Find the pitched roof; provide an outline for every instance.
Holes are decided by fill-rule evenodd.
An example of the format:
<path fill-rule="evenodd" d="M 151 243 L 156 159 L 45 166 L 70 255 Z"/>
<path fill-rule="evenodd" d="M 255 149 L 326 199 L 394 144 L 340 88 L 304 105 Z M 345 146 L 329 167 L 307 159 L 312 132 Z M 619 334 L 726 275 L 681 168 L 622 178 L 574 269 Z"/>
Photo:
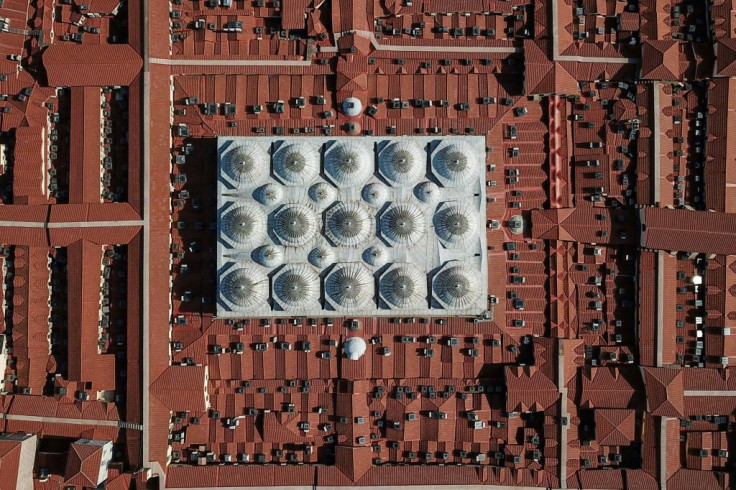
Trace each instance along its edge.
<path fill-rule="evenodd" d="M 685 413 L 683 399 L 683 374 L 681 369 L 646 367 L 641 367 L 646 389 L 648 410 L 654 415 L 683 418 Z"/>
<path fill-rule="evenodd" d="M 716 40 L 717 62 L 716 74 L 719 76 L 736 76 L 736 39 L 732 38 L 721 38 Z"/>
<path fill-rule="evenodd" d="M 43 53 L 43 63 L 47 73 L 48 84 L 54 86 L 98 86 L 130 85 L 136 77 L 142 66 L 142 59 L 130 45 L 122 44 L 89 44 L 77 45 L 70 43 L 54 43 Z"/>
<path fill-rule="evenodd" d="M 642 45 L 642 57 L 641 78 L 652 80 L 670 80 L 674 81 L 681 79 L 681 73 L 679 61 L 679 43 L 675 40 L 646 40 Z"/>
<path fill-rule="evenodd" d="M 667 251 L 711 253 L 722 255 L 736 255 L 736 214 L 707 212 L 682 209 L 660 208 L 647 207 L 641 210 L 642 231 L 640 241 L 641 247 Z"/>
<path fill-rule="evenodd" d="M 603 409 L 595 410 L 595 419 L 597 435 L 596 439 L 600 446 L 627 446 L 635 439 L 635 410 Z"/>
<path fill-rule="evenodd" d="M 202 412 L 206 410 L 205 394 L 204 389 L 208 369 L 204 366 L 169 366 L 151 385 L 151 393 L 157 398 L 171 411 L 183 411 Z"/>
<path fill-rule="evenodd" d="M 65 483 L 71 485 L 76 485 L 88 487 L 95 487 L 99 484 L 98 479 L 102 462 L 103 445 L 81 443 L 78 441 L 71 444 L 68 455 L 65 476 Z"/>

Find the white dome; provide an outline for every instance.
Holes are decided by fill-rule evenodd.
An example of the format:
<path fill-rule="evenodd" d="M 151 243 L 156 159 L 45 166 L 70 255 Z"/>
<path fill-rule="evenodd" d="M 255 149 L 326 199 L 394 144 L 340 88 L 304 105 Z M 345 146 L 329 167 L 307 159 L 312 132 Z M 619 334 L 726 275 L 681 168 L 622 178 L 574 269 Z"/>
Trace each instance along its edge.
<path fill-rule="evenodd" d="M 317 301 L 320 293 L 320 284 L 319 277 L 311 267 L 305 264 L 286 265 L 275 278 L 273 284 L 273 294 L 274 298 L 284 309 L 295 308 L 306 306 Z"/>
<path fill-rule="evenodd" d="M 344 342 L 343 346 L 343 350 L 347 358 L 351 360 L 357 360 L 361 358 L 364 354 L 367 347 L 365 342 L 362 338 L 358 337 L 350 337 Z"/>
<path fill-rule="evenodd" d="M 352 117 L 360 115 L 362 111 L 362 102 L 357 98 L 353 97 L 349 97 L 344 100 L 342 104 L 343 112 L 348 116 Z"/>
<path fill-rule="evenodd" d="M 374 182 L 365 186 L 362 190 L 362 198 L 371 205 L 377 207 L 383 204 L 387 201 L 389 193 L 387 188 L 382 184 Z"/>
<path fill-rule="evenodd" d="M 403 244 L 414 244 L 425 234 L 426 226 L 424 214 L 418 207 L 410 203 L 399 203 L 393 205 L 381 216 L 380 225 L 381 232 L 386 238 L 396 243 Z"/>
<path fill-rule="evenodd" d="M 269 155 L 261 146 L 253 142 L 249 142 L 234 147 L 227 152 L 221 162 L 221 169 L 230 179 L 234 180 L 239 187 L 246 187 L 254 184 L 260 181 L 269 172 Z"/>
<path fill-rule="evenodd" d="M 322 207 L 326 206 L 335 201 L 337 194 L 336 189 L 331 185 L 325 182 L 320 182 L 310 186 L 308 193 L 311 200 Z"/>
<path fill-rule="evenodd" d="M 325 295 L 334 303 L 336 307 L 344 309 L 361 309 L 373 298 L 374 290 L 374 283 L 372 274 L 361 264 L 347 264 L 338 266 L 330 273 L 325 282 Z"/>
<path fill-rule="evenodd" d="M 308 259 L 310 263 L 319 268 L 323 268 L 335 262 L 335 254 L 333 250 L 329 247 L 325 246 L 318 246 L 309 252 Z"/>
<path fill-rule="evenodd" d="M 317 217 L 314 211 L 307 206 L 295 204 L 283 206 L 274 216 L 273 221 L 273 228 L 274 232 L 284 246 L 301 246 L 313 239 L 319 228 Z"/>
<path fill-rule="evenodd" d="M 360 203 L 352 202 L 340 202 L 326 213 L 326 220 L 325 233 L 337 246 L 359 246 L 365 243 L 373 233 L 374 227 L 374 219 L 373 214 Z"/>
<path fill-rule="evenodd" d="M 382 150 L 379 156 L 379 168 L 383 176 L 394 184 L 400 186 L 413 185 L 426 175 L 426 153 L 419 145 L 413 142 L 402 141 L 392 143 Z"/>
<path fill-rule="evenodd" d="M 439 187 L 434 182 L 426 181 L 421 183 L 416 186 L 414 192 L 416 197 L 421 201 L 427 204 L 436 204 L 439 200 L 441 196 L 441 192 Z"/>
<path fill-rule="evenodd" d="M 389 254 L 387 250 L 384 246 L 380 245 L 374 245 L 366 249 L 363 253 L 363 260 L 369 264 L 376 267 L 380 267 L 387 263 L 389 258 Z"/>
<path fill-rule="evenodd" d="M 440 271 L 434 279 L 433 284 L 434 292 L 438 299 L 449 308 L 463 308 L 475 302 L 479 297 L 481 293 L 480 289 L 479 272 L 471 270 L 469 267 L 462 265 L 455 265 Z"/>
<path fill-rule="evenodd" d="M 399 265 L 390 270 L 380 278 L 379 286 L 382 298 L 393 308 L 405 308 L 418 307 L 420 303 L 425 302 L 426 292 L 426 276 L 418 271 L 415 266 Z"/>
<path fill-rule="evenodd" d="M 279 204 L 283 199 L 283 187 L 273 183 L 268 183 L 258 188 L 255 193 L 254 197 L 261 203 L 268 206 Z"/>
<path fill-rule="evenodd" d="M 263 266 L 270 268 L 274 268 L 279 266 L 284 263 L 284 252 L 283 248 L 276 245 L 269 245 L 260 246 L 254 253 L 254 259 Z"/>
<path fill-rule="evenodd" d="M 229 210 L 222 214 L 220 224 L 222 233 L 232 240 L 245 245 L 260 242 L 266 237 L 266 217 L 264 213 L 258 206 L 250 204 L 244 204 Z"/>
<path fill-rule="evenodd" d="M 347 142 L 332 147 L 326 152 L 325 157 L 324 168 L 325 172 L 335 184 L 342 186 L 353 187 L 362 185 L 365 182 L 373 175 L 374 171 L 373 151 L 367 146 L 355 140 L 351 140 Z"/>
<path fill-rule="evenodd" d="M 294 185 L 306 185 L 313 181 L 319 173 L 320 161 L 319 153 L 310 145 L 305 143 L 291 143 L 279 149 L 274 156 L 274 161 L 273 165 L 274 173 L 286 183 Z"/>
<path fill-rule="evenodd" d="M 471 146 L 464 142 L 455 142 L 444 147 L 438 151 L 433 155 L 432 162 L 433 169 L 437 176 L 443 180 L 444 185 L 451 187 L 462 187 L 467 185 L 477 176 L 479 168 L 479 163 Z"/>
<path fill-rule="evenodd" d="M 228 301 L 241 308 L 248 308 L 261 306 L 267 301 L 268 295 L 269 280 L 267 276 L 257 269 L 253 267 L 243 267 L 231 271 L 225 274 L 220 281 L 220 291 L 223 297 Z"/>
<path fill-rule="evenodd" d="M 448 244 L 454 246 L 459 246 L 467 243 L 477 236 L 478 228 L 478 217 L 477 210 L 466 203 L 452 203 L 443 207 L 434 215 L 433 220 L 435 231 L 438 237 Z"/>

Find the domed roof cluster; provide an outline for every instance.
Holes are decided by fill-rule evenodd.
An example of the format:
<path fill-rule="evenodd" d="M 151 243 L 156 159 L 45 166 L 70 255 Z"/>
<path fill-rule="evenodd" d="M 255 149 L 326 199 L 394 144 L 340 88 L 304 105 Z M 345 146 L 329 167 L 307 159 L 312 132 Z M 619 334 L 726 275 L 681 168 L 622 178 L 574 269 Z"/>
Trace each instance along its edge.
<path fill-rule="evenodd" d="M 273 231 L 283 245 L 290 246 L 301 246 L 313 239 L 318 230 L 318 222 L 317 217 L 314 211 L 305 205 L 291 204 L 282 207 L 273 217 Z"/>
<path fill-rule="evenodd" d="M 326 213 L 326 218 L 325 233 L 335 245 L 342 246 L 358 246 L 366 243 L 373 234 L 373 229 L 374 221 L 373 214 L 361 204 L 356 202 L 340 202 Z"/>
<path fill-rule="evenodd" d="M 479 165 L 473 149 L 470 145 L 464 142 L 454 142 L 441 148 L 433 154 L 432 163 L 432 168 L 434 172 L 444 185 L 450 187 L 463 187 L 467 185 L 476 178 L 479 169 Z"/>
<path fill-rule="evenodd" d="M 274 279 L 273 284 L 273 298 L 285 309 L 295 309 L 306 306 L 316 302 L 319 298 L 320 290 L 320 282 L 319 277 L 311 267 L 305 264 L 294 264 L 292 265 L 286 265 Z"/>
<path fill-rule="evenodd" d="M 327 150 L 325 154 L 324 165 L 325 174 L 337 185 L 352 187 L 362 185 L 373 175 L 374 169 L 373 152 L 371 148 L 364 144 L 350 139 L 348 142 L 335 145 Z"/>
<path fill-rule="evenodd" d="M 273 169 L 275 174 L 288 185 L 305 185 L 310 183 L 318 176 L 320 169 L 320 156 L 316 149 L 307 143 L 293 143 L 284 146 L 275 153 L 273 163 Z"/>
<path fill-rule="evenodd" d="M 394 204 L 381 216 L 380 223 L 381 232 L 384 237 L 394 243 L 408 245 L 416 243 L 424 234 L 426 230 L 425 215 L 423 211 L 415 205 L 408 202 Z"/>
<path fill-rule="evenodd" d="M 465 307 L 475 302 L 481 294 L 478 274 L 465 265 L 452 265 L 441 270 L 435 277 L 433 283 L 433 289 L 436 296 L 445 307 L 458 309 Z"/>
<path fill-rule="evenodd" d="M 402 186 L 412 186 L 426 174 L 426 152 L 416 143 L 408 141 L 402 141 L 389 144 L 379 155 L 379 169 L 384 177 L 395 185 Z"/>
<path fill-rule="evenodd" d="M 382 297 L 392 308 L 412 308 L 419 307 L 423 302 L 426 303 L 426 276 L 418 271 L 416 267 L 405 264 L 395 266 L 391 269 L 380 278 L 379 289 Z"/>
<path fill-rule="evenodd" d="M 466 203 L 450 203 L 441 208 L 433 217 L 434 228 L 437 236 L 441 239 L 448 245 L 453 246 L 459 246 L 467 243 L 477 236 L 478 228 L 478 213 L 473 207 Z"/>
<path fill-rule="evenodd" d="M 354 310 L 363 308 L 373 297 L 374 293 L 374 282 L 372 274 L 365 266 L 357 263 L 351 263 L 343 265 L 339 265 L 330 273 L 325 282 L 325 295 L 336 308 Z"/>

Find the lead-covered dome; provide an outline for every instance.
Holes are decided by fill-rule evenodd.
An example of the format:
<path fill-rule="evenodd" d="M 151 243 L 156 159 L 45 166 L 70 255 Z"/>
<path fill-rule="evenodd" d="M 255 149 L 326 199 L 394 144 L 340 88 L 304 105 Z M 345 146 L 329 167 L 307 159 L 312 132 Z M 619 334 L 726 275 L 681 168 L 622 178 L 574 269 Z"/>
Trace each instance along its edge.
<path fill-rule="evenodd" d="M 274 279 L 273 286 L 273 297 L 284 309 L 297 308 L 309 305 L 317 301 L 319 297 L 320 289 L 320 284 L 319 277 L 311 267 L 305 264 L 295 264 L 285 266 Z"/>
<path fill-rule="evenodd" d="M 475 179 L 478 173 L 480 163 L 477 158 L 474 150 L 470 145 L 465 142 L 455 142 L 443 147 L 434 154 L 432 160 L 432 167 L 434 172 L 442 181 L 445 186 L 450 187 L 462 187 L 468 184 Z"/>
<path fill-rule="evenodd" d="M 395 142 L 390 144 L 381 151 L 379 155 L 379 168 L 383 176 L 394 185 L 402 186 L 413 185 L 425 175 L 426 171 L 426 154 L 422 148 L 416 143 L 408 141 Z"/>
<path fill-rule="evenodd" d="M 424 212 L 415 205 L 410 203 L 399 203 L 391 205 L 386 212 L 381 216 L 380 223 L 380 229 L 383 236 L 394 243 L 401 244 L 414 244 L 425 234 L 426 228 Z"/>
<path fill-rule="evenodd" d="M 291 204 L 283 207 L 273 216 L 273 227 L 274 233 L 279 239 L 283 245 L 292 246 L 301 246 L 313 239 L 319 228 L 316 214 L 312 209 L 303 205 Z"/>
<path fill-rule="evenodd" d="M 330 273 L 325 281 L 325 294 L 327 298 L 336 308 L 343 309 L 361 309 L 373 298 L 374 290 L 374 283 L 372 275 L 362 264 L 351 264 L 339 265 Z"/>
<path fill-rule="evenodd" d="M 362 190 L 361 196 L 370 206 L 378 207 L 382 205 L 387 201 L 389 194 L 388 190 L 385 185 L 377 182 L 367 184 Z"/>
<path fill-rule="evenodd" d="M 237 307 L 242 308 L 260 307 L 266 302 L 268 297 L 269 281 L 267 276 L 255 267 L 242 267 L 226 273 L 220 280 L 220 289 L 221 293 L 225 299 Z"/>
<path fill-rule="evenodd" d="M 269 168 L 269 155 L 260 145 L 254 142 L 249 142 L 238 145 L 227 151 L 224 157 L 221 161 L 221 170 L 240 187 L 246 187 L 256 184 L 260 181 L 268 174 Z"/>
<path fill-rule="evenodd" d="M 335 262 L 335 254 L 333 250 L 327 246 L 321 245 L 316 247 L 309 252 L 308 257 L 309 262 L 316 267 L 320 268 L 324 268 L 330 265 Z"/>
<path fill-rule="evenodd" d="M 441 270 L 435 277 L 433 283 L 434 294 L 443 304 L 443 306 L 450 308 L 463 308 L 475 303 L 481 294 L 481 290 L 478 271 L 474 271 L 465 265 L 454 265 Z"/>
<path fill-rule="evenodd" d="M 419 184 L 415 187 L 414 192 L 415 196 L 422 202 L 428 204 L 435 204 L 439 201 L 441 196 L 441 192 L 439 186 L 433 182 L 429 181 L 424 181 Z"/>
<path fill-rule="evenodd" d="M 319 173 L 320 167 L 320 159 L 318 151 L 307 143 L 293 143 L 284 146 L 275 152 L 274 158 L 273 169 L 275 174 L 287 184 L 296 185 L 305 185 L 310 183 L 316 178 Z"/>
<path fill-rule="evenodd" d="M 381 296 L 388 305 L 393 308 L 408 308 L 419 307 L 426 297 L 426 276 L 418 271 L 417 267 L 405 265 L 397 265 L 384 274 L 380 279 L 379 284 L 379 288 Z"/>
<path fill-rule="evenodd" d="M 437 235 L 446 245 L 457 246 L 464 245 L 477 236 L 478 228 L 478 214 L 476 209 L 466 203 L 450 203 L 443 206 L 433 217 L 434 228 Z"/>
<path fill-rule="evenodd" d="M 363 105 L 360 99 L 353 97 L 348 97 L 343 101 L 342 106 L 343 111 L 347 116 L 354 117 L 361 114 Z"/>
<path fill-rule="evenodd" d="M 247 245 L 260 242 L 266 237 L 266 215 L 258 206 L 251 204 L 244 204 L 225 211 L 221 217 L 220 224 L 222 233 L 231 240 L 243 245 Z"/>
<path fill-rule="evenodd" d="M 361 358 L 366 351 L 367 346 L 363 338 L 357 337 L 349 337 L 343 345 L 343 351 L 346 357 L 351 360 L 357 360 Z"/>
<path fill-rule="evenodd" d="M 256 190 L 254 197 L 261 203 L 267 206 L 273 206 L 279 204 L 283 199 L 283 187 L 274 183 L 267 183 Z"/>
<path fill-rule="evenodd" d="M 364 244 L 372 234 L 374 229 L 374 218 L 371 212 L 358 202 L 341 202 L 326 212 L 326 218 L 325 233 L 337 246 L 358 246 Z"/>
<path fill-rule="evenodd" d="M 355 140 L 351 140 L 347 142 L 335 145 L 326 151 L 325 157 L 324 170 L 328 177 L 336 184 L 340 186 L 355 187 L 363 185 L 374 173 L 374 168 L 373 151 L 366 145 Z"/>
<path fill-rule="evenodd" d="M 284 264 L 284 251 L 283 247 L 271 244 L 267 245 L 264 245 L 255 250 L 253 255 L 255 260 L 262 265 L 269 268 L 274 268 Z"/>
<path fill-rule="evenodd" d="M 335 187 L 325 182 L 319 182 L 309 187 L 308 194 L 311 200 L 321 208 L 323 208 L 335 201 L 337 194 Z"/>
<path fill-rule="evenodd" d="M 369 247 L 363 253 L 363 260 L 367 263 L 376 267 L 380 267 L 386 264 L 389 258 L 389 254 L 386 248 L 383 245 L 377 244 Z"/>

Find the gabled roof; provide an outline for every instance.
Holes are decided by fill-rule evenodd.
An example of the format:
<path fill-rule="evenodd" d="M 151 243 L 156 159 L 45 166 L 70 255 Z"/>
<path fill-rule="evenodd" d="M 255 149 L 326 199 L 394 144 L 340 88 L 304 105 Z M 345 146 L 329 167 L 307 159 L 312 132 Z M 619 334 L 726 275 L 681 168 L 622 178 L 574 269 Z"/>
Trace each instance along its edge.
<path fill-rule="evenodd" d="M 369 446 L 359 447 L 337 446 L 335 456 L 335 466 L 348 477 L 351 481 L 356 482 L 362 478 L 372 467 L 372 450 Z"/>
<path fill-rule="evenodd" d="M 721 76 L 736 76 L 736 39 L 732 38 L 721 38 L 716 41 L 717 59 L 717 70 L 716 75 Z"/>
<path fill-rule="evenodd" d="M 138 74 L 142 66 L 142 59 L 131 46 L 126 44 L 88 44 L 78 45 L 70 43 L 54 43 L 43 54 L 43 63 L 47 73 L 48 84 L 54 86 L 111 86 L 118 85 L 127 86 L 131 84 Z"/>
<path fill-rule="evenodd" d="M 683 386 L 683 375 L 681 369 L 646 367 L 641 367 L 642 373 L 645 383 L 647 399 L 647 406 L 652 415 L 684 418 Z"/>
<path fill-rule="evenodd" d="M 15 488 L 19 475 L 19 471 L 21 451 L 21 440 L 2 440 L 0 443 L 0 481 L 2 481 L 3 486 L 7 485 L 7 488 Z"/>
<path fill-rule="evenodd" d="M 150 389 L 152 394 L 158 399 L 171 411 L 183 411 L 202 412 L 207 410 L 204 389 L 208 369 L 204 366 L 169 366 L 152 384 Z"/>

